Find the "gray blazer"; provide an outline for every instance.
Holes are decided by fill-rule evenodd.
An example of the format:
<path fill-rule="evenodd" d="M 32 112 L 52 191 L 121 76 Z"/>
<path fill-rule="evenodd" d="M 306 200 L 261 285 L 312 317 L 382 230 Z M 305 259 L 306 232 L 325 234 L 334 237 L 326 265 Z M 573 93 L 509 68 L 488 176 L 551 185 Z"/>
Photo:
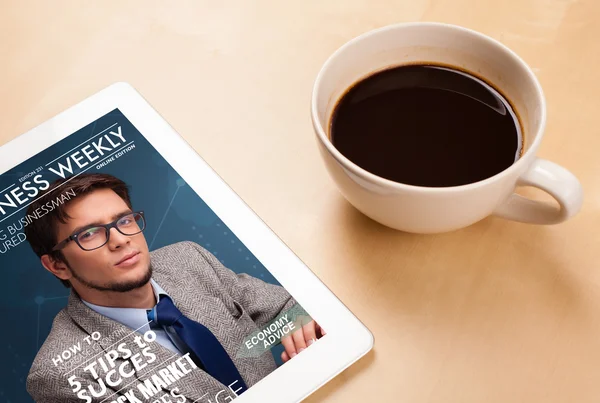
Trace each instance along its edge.
<path fill-rule="evenodd" d="M 277 368 L 272 355 L 268 352 L 256 357 L 237 357 L 245 337 L 296 304 L 287 291 L 280 286 L 269 284 L 246 274 L 237 274 L 223 266 L 212 254 L 193 242 L 180 242 L 151 252 L 151 263 L 154 279 L 172 298 L 175 304 L 184 315 L 208 327 L 218 339 L 234 362 L 249 388 Z M 98 391 L 100 385 L 90 374 L 82 369 L 125 341 L 134 354 L 143 352 L 132 340 L 139 333 L 94 311 L 85 305 L 76 293 L 72 292 L 67 306 L 57 314 L 50 333 L 34 360 L 27 379 L 27 390 L 36 402 L 46 403 L 85 402 L 73 392 L 68 379 L 74 376 L 86 390 L 89 384 Z M 200 403 L 215 401 L 215 395 L 222 390 L 219 401 L 226 401 L 225 396 L 235 397 L 229 389 L 198 367 L 166 388 L 170 391 L 176 389 L 191 402 L 196 400 Z M 135 372 L 135 376 L 124 379 L 123 383 L 112 388 L 107 386 L 107 392 L 101 397 L 93 398 L 93 403 L 109 403 L 156 373 L 157 368 L 163 368 L 177 359 L 172 352 L 155 342 L 151 344 L 151 351 L 157 355 L 157 361 Z M 82 349 L 56 366 L 52 360 L 79 343 Z M 102 337 L 95 342 L 89 335 L 98 331 Z M 147 401 L 153 401 L 170 392 L 162 392 Z M 119 357 L 116 362 L 117 367 L 124 361 Z M 123 387 L 122 392 L 106 398 Z M 141 399 L 141 394 L 136 391 L 136 396 Z"/>

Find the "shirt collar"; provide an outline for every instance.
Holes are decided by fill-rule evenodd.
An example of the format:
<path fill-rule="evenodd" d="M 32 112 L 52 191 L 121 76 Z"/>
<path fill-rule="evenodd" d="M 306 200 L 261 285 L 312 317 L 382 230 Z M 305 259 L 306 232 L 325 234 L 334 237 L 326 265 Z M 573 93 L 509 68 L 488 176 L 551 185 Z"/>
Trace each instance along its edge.
<path fill-rule="evenodd" d="M 155 309 L 148 310 L 140 308 L 132 308 L 106 307 L 93 304 L 86 301 L 82 300 L 85 304 L 93 310 L 132 329 L 143 332 L 150 330 L 149 321 L 154 319 Z M 162 294 L 168 296 L 168 295 L 152 278 L 150 281 L 158 303 Z"/>
<path fill-rule="evenodd" d="M 152 279 L 150 281 L 153 287 L 153 290 L 155 294 L 157 300 L 157 304 L 160 300 L 160 296 L 162 295 L 169 296 L 167 292 L 157 283 Z"/>

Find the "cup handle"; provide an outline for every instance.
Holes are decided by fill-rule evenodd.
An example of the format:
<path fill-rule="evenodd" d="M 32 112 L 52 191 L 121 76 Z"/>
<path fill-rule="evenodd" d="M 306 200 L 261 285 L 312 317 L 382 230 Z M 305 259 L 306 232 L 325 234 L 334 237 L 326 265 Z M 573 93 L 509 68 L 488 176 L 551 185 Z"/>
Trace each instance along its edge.
<path fill-rule="evenodd" d="M 551 195 L 559 203 L 558 207 L 551 203 L 533 200 L 514 193 L 502 204 L 492 214 L 508 219 L 525 223 L 540 224 L 556 224 L 564 221 L 575 215 L 581 208 L 583 200 L 583 190 L 579 181 L 571 172 L 559 165 L 547 160 L 536 158 L 527 171 L 521 175 L 517 182 L 517 185 L 537 187 Z"/>

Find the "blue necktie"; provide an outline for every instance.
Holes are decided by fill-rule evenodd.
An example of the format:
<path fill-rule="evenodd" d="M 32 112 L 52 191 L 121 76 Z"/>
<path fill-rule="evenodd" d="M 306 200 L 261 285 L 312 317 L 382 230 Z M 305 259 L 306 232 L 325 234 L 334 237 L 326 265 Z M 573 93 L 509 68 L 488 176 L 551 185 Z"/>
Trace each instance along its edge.
<path fill-rule="evenodd" d="M 230 357 L 221 344 L 211 331 L 203 325 L 188 318 L 182 314 L 169 297 L 161 294 L 159 302 L 156 307 L 156 321 L 159 325 L 172 327 L 180 338 L 190 349 L 192 353 L 192 357 L 200 360 L 199 366 L 203 367 L 210 375 L 226 386 L 232 385 L 236 381 L 238 382 L 231 387 L 238 395 L 246 391 L 247 387 L 239 372 Z"/>

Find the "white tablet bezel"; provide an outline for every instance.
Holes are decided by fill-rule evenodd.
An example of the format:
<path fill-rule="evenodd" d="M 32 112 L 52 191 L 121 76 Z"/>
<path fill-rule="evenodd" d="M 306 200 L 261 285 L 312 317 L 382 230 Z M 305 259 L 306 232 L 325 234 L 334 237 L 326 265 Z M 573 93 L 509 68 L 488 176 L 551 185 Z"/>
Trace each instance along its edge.
<path fill-rule="evenodd" d="M 0 147 L 0 175 L 118 107 L 124 115 L 247 247 L 281 284 L 327 332 L 326 336 L 252 387 L 235 401 L 241 403 L 247 402 L 276 403 L 300 401 L 368 352 L 373 347 L 373 335 L 236 194 L 195 151 L 148 103 L 132 86 L 126 83 L 115 83 L 15 139 Z"/>

